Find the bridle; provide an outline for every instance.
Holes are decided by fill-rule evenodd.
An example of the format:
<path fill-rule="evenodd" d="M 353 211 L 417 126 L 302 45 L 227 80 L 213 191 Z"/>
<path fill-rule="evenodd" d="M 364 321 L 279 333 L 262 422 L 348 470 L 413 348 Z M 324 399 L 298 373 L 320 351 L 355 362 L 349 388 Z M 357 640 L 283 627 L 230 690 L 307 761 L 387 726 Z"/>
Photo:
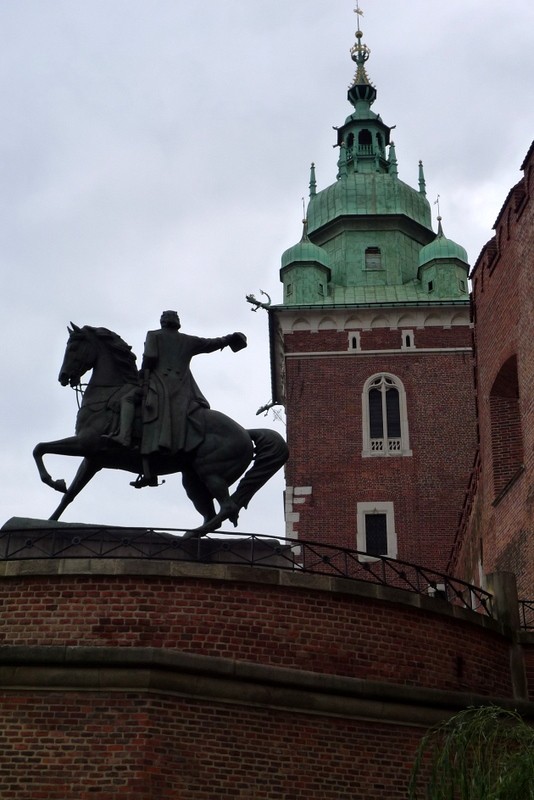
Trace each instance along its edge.
<path fill-rule="evenodd" d="M 70 384 L 71 388 L 75 391 L 76 395 L 76 400 L 78 409 L 80 411 L 82 403 L 85 390 L 88 384 L 84 383 L 83 385 L 80 380 L 80 382 L 74 385 Z"/>

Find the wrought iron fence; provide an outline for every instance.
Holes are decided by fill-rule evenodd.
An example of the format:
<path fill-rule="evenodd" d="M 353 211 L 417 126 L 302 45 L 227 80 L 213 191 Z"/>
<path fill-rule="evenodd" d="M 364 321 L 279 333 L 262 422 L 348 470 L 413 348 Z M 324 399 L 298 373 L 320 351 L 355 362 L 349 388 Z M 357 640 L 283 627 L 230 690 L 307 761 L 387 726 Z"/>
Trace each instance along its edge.
<path fill-rule="evenodd" d="M 534 600 L 529 600 L 523 599 L 519 601 L 520 623 L 521 630 L 534 631 Z"/>
<path fill-rule="evenodd" d="M 3 529 L 0 533 L 0 561 L 67 558 L 82 559 L 102 559 L 118 557 L 127 559 L 174 560 L 202 563 L 221 563 L 258 567 L 274 567 L 298 573 L 312 573 L 383 585 L 442 600 L 450 604 L 470 609 L 492 617 L 492 595 L 482 589 L 446 575 L 414 564 L 382 556 L 371 557 L 360 551 L 307 541 L 272 538 L 264 535 L 249 533 L 219 533 L 207 536 L 183 538 L 185 531 L 178 529 L 121 528 L 101 526 L 68 526 L 63 527 L 46 527 Z M 523 614 L 532 613 L 534 606 L 532 602 Z"/>

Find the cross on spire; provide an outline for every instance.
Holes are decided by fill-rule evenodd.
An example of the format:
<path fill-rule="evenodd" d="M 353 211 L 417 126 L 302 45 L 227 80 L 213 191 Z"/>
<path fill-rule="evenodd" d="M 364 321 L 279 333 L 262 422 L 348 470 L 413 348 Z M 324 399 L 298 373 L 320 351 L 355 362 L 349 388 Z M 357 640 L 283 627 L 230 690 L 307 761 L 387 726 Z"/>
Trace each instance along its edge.
<path fill-rule="evenodd" d="M 364 84 L 371 85 L 365 70 L 365 66 L 370 54 L 370 49 L 362 42 L 363 34 L 360 25 L 360 17 L 364 15 L 359 4 L 359 0 L 356 0 L 356 6 L 353 12 L 357 15 L 358 23 L 358 27 L 355 33 L 356 41 L 350 51 L 352 60 L 357 64 L 357 70 L 352 85 Z"/>
<path fill-rule="evenodd" d="M 363 16 L 363 11 L 360 9 L 359 4 L 359 0 L 357 0 L 356 5 L 356 9 L 355 7 L 354 12 L 357 16 L 358 30 L 357 32 L 361 33 L 360 26 L 360 16 Z"/>

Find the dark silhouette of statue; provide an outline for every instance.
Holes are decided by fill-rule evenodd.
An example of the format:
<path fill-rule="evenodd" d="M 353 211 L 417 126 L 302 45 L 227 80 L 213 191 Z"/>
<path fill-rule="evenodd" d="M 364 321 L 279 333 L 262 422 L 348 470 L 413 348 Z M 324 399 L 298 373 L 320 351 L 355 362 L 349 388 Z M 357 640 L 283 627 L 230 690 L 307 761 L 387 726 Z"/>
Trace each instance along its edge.
<path fill-rule="evenodd" d="M 79 386 L 82 374 L 93 369 L 77 418 L 75 436 L 58 441 L 38 444 L 33 452 L 42 481 L 65 495 L 50 519 L 58 519 L 68 505 L 101 468 L 122 469 L 139 474 L 133 486 L 157 485 L 157 476 L 181 471 L 184 488 L 205 522 L 195 532 L 204 533 L 216 529 L 228 518 L 236 525 L 239 513 L 258 490 L 288 459 L 287 444 L 277 432 L 265 429 L 246 430 L 222 413 L 211 409 L 191 374 L 190 362 L 194 355 L 213 352 L 229 345 L 235 353 L 246 346 L 246 337 L 240 333 L 209 339 L 186 335 L 180 332 L 180 321 L 176 311 L 164 311 L 161 317 L 161 330 L 148 331 L 140 376 L 131 349 L 117 334 L 105 328 L 72 326 L 59 379 L 62 385 Z M 84 459 L 68 490 L 64 481 L 51 479 L 42 458 L 47 453 L 80 456 Z M 231 495 L 228 488 L 240 478 L 237 488 Z M 214 499 L 220 504 L 219 512 L 215 512 Z"/>
<path fill-rule="evenodd" d="M 136 387 L 121 400 L 119 430 L 109 438 L 127 447 L 131 444 L 137 404 L 142 403 L 142 431 L 140 448 L 143 459 L 143 471 L 132 484 L 136 488 L 157 484 L 157 478 L 151 466 L 152 454 L 190 452 L 202 442 L 205 436 L 205 416 L 196 412 L 210 406 L 194 379 L 190 369 L 190 360 L 197 354 L 214 352 L 228 346 L 235 352 L 247 346 L 246 337 L 242 332 L 216 338 L 203 338 L 180 333 L 180 320 L 176 311 L 169 310 L 163 312 L 160 319 L 161 329 L 147 332 L 142 364 L 143 387 Z"/>

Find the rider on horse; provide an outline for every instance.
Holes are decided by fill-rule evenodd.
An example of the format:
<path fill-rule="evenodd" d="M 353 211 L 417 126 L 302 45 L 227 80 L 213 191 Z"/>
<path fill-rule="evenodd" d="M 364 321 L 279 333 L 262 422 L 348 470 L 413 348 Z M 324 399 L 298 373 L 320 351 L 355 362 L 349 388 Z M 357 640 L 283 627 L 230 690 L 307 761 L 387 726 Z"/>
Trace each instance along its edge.
<path fill-rule="evenodd" d="M 226 519 L 237 525 L 240 510 L 247 507 L 253 496 L 288 459 L 288 447 L 279 433 L 266 429 L 245 429 L 221 412 L 208 408 L 190 373 L 190 359 L 199 352 L 210 352 L 228 345 L 235 351 L 247 345 L 244 335 L 237 333 L 217 339 L 200 339 L 179 333 L 180 322 L 175 311 L 162 314 L 162 329 L 148 333 L 145 352 L 146 390 L 141 381 L 131 347 L 117 334 L 107 328 L 72 325 L 58 379 L 63 386 L 77 386 L 85 373 L 92 370 L 77 415 L 74 435 L 54 441 L 37 443 L 33 452 L 41 481 L 64 496 L 49 519 L 56 520 L 101 469 L 119 469 L 140 475 L 139 485 L 149 485 L 152 474 L 171 475 L 181 471 L 184 490 L 205 522 L 188 535 L 200 535 L 217 530 Z M 82 460 L 70 484 L 51 476 L 42 458 L 47 454 L 76 457 Z M 144 433 L 136 428 L 144 415 Z"/>
<path fill-rule="evenodd" d="M 140 449 L 143 460 L 143 472 L 132 485 L 138 488 L 149 485 L 157 485 L 157 478 L 151 471 L 151 456 L 155 454 L 171 454 L 188 453 L 195 449 L 204 439 L 204 428 L 195 412 L 202 408 L 209 408 L 209 404 L 198 387 L 190 370 L 190 361 L 194 355 L 213 352 L 229 345 L 235 353 L 246 346 L 246 337 L 240 332 L 217 338 L 201 338 L 180 333 L 180 321 L 176 311 L 164 311 L 160 319 L 161 329 L 147 332 L 142 363 L 143 388 L 135 387 L 121 399 L 119 431 L 109 438 L 126 447 L 130 447 L 136 406 L 142 403 L 142 432 Z"/>

